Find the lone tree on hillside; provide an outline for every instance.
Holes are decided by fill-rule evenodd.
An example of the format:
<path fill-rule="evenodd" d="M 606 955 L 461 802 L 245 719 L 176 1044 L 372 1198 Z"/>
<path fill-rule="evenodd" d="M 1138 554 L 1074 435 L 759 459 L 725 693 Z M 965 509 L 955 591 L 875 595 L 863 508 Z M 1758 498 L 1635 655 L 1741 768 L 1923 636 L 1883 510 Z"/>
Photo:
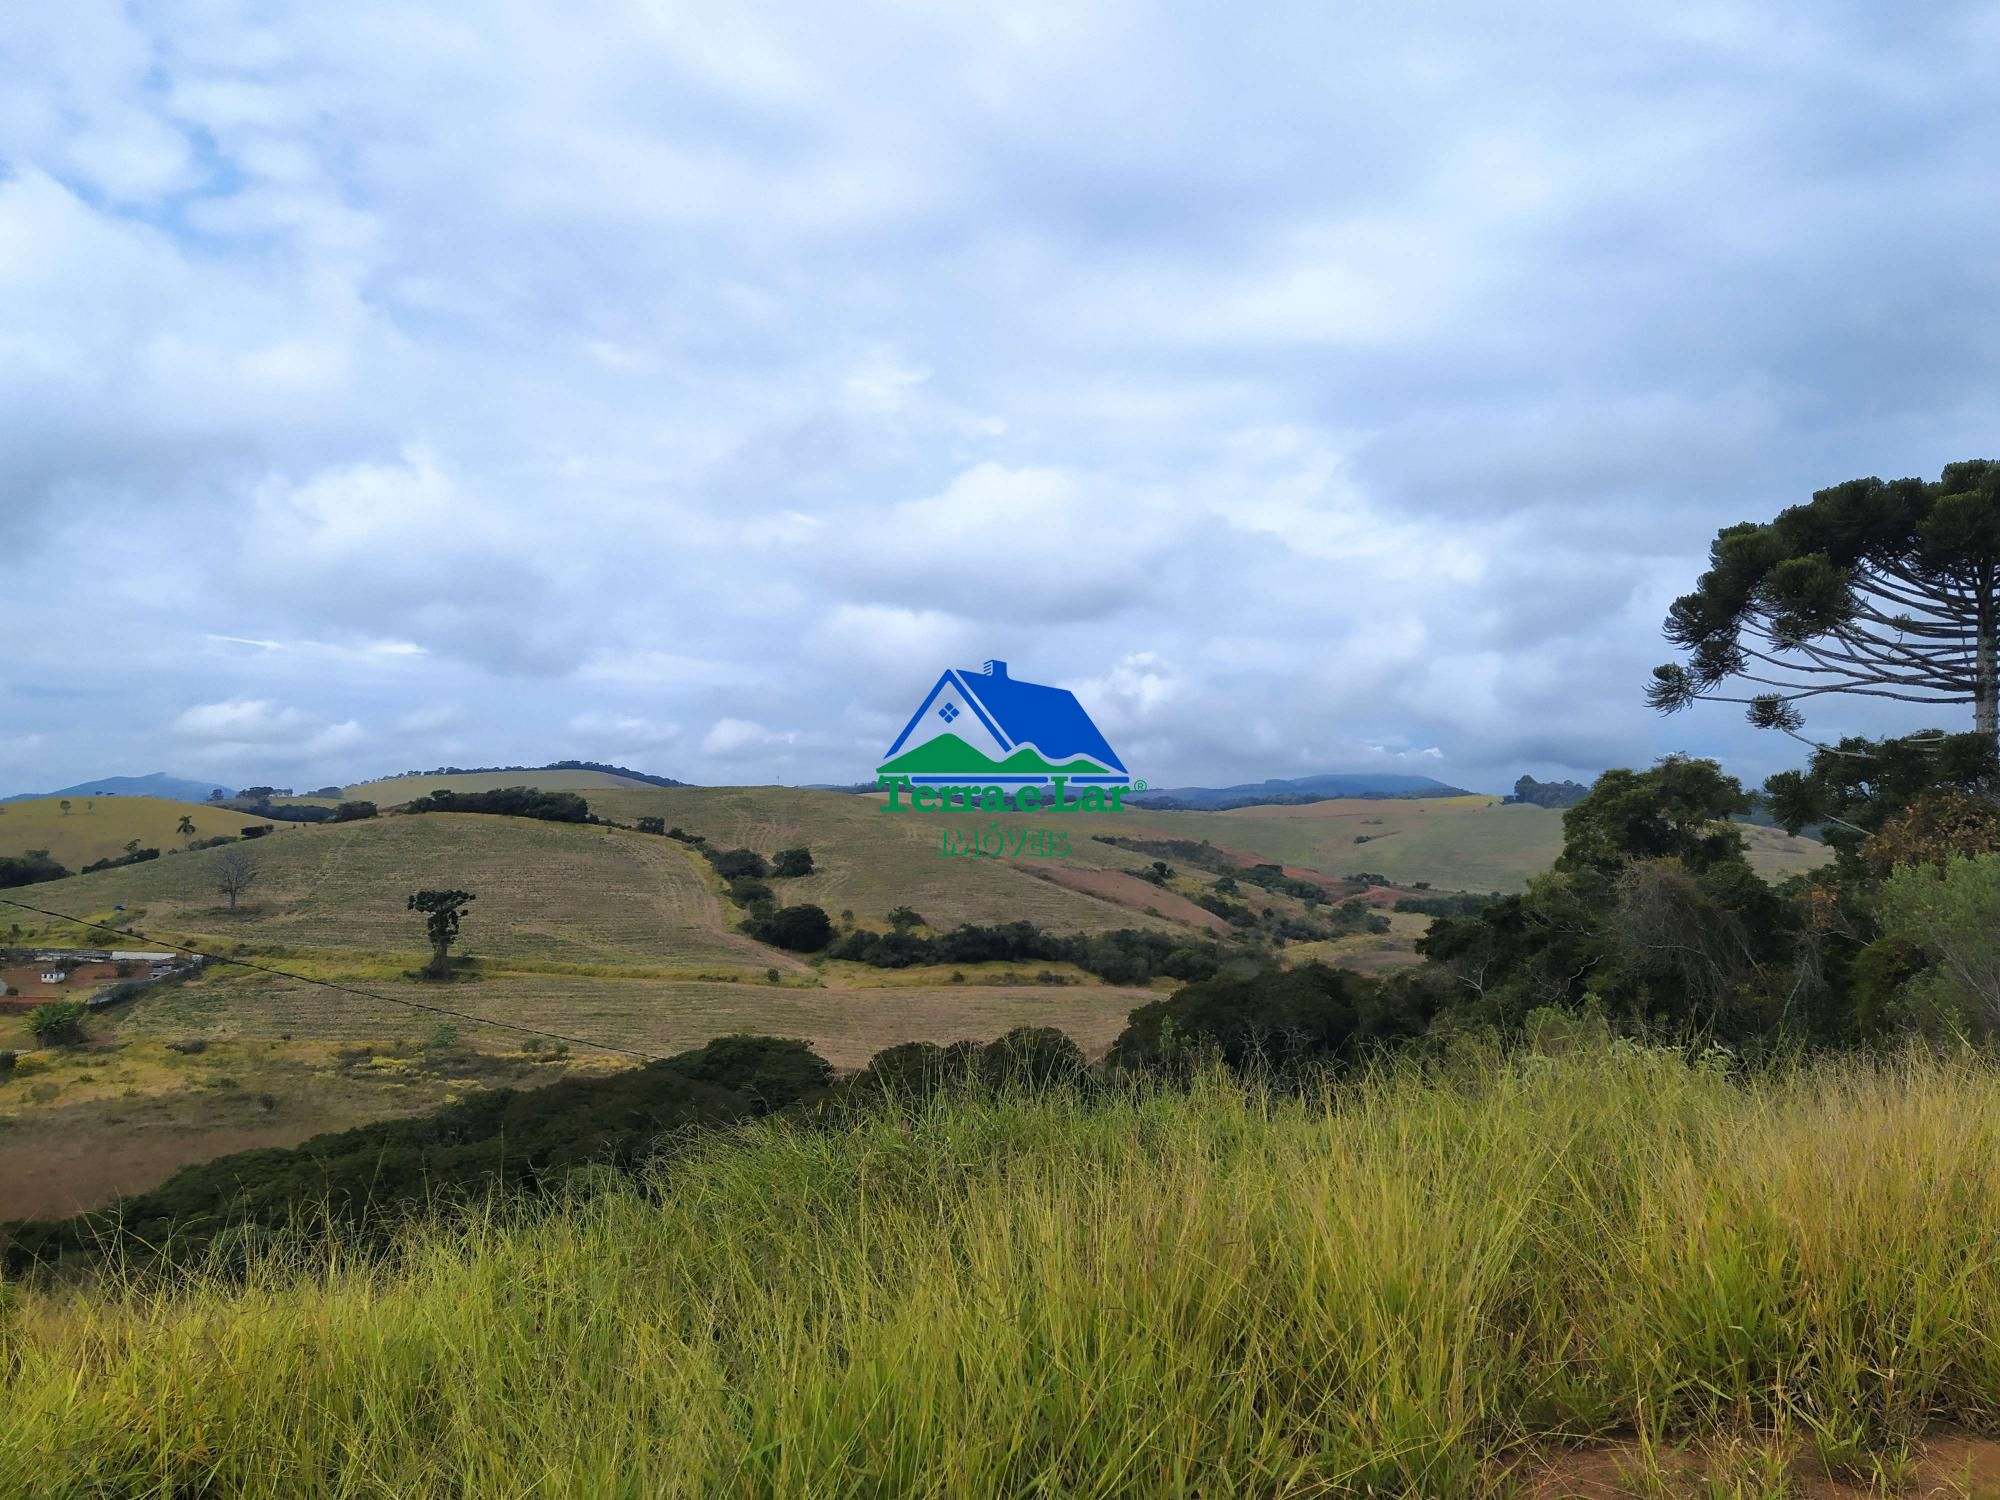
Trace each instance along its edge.
<path fill-rule="evenodd" d="M 456 940 L 465 908 L 476 896 L 462 890 L 423 890 L 408 897 L 407 909 L 425 913 L 427 935 L 433 949 L 433 956 L 425 971 L 433 979 L 448 978 L 450 970 L 449 949 Z"/>
<path fill-rule="evenodd" d="M 71 811 L 72 804 L 69 799 L 61 799 L 58 804 L 61 814 L 67 816 Z"/>
<path fill-rule="evenodd" d="M 224 851 L 214 867 L 216 889 L 227 898 L 229 909 L 233 912 L 237 906 L 238 897 L 255 884 L 259 874 L 257 862 L 251 855 L 239 849 Z"/>
<path fill-rule="evenodd" d="M 1973 704 L 1973 729 L 1991 742 L 2000 734 L 2000 462 L 1977 460 L 1947 465 L 1938 481 L 1858 479 L 1824 490 L 1765 524 L 1745 522 L 1720 531 L 1711 547 L 1709 571 L 1669 610 L 1664 633 L 1687 657 L 1656 668 L 1646 697 L 1652 706 L 1669 713 L 1703 699 L 1745 703 L 1751 723 L 1801 737 L 1803 701 L 1826 695 L 1849 694 L 1927 704 Z M 1740 683 L 1747 690 L 1738 697 L 1722 690 Z"/>
<path fill-rule="evenodd" d="M 183 814 L 179 818 L 176 831 L 180 836 L 191 837 L 197 831 L 190 815 Z"/>

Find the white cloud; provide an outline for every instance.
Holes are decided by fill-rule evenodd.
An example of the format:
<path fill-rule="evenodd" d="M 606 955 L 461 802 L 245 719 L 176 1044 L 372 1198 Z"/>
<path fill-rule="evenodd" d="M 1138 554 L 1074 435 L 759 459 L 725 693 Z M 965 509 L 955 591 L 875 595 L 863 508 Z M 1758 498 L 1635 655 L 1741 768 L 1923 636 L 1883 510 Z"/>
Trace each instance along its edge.
<path fill-rule="evenodd" d="M 191 738 L 211 741 L 278 742 L 296 739 L 310 723 L 309 717 L 296 708 L 277 704 L 268 700 L 229 700 L 192 706 L 181 713 L 174 722 L 175 731 Z"/>
<path fill-rule="evenodd" d="M 608 5 L 590 19 L 519 9 L 497 28 L 425 2 L 186 11 L 85 0 L 11 14 L 0 43 L 0 541 L 13 576 L 65 578 L 93 558 L 92 607 L 46 614 L 9 647 L 0 723 L 35 727 L 8 770 L 25 787 L 212 753 L 256 780 L 266 758 L 316 753 L 321 780 L 444 761 L 525 762 L 582 750 L 567 735 L 656 745 L 687 774 L 844 780 L 939 668 L 998 656 L 1087 693 L 1118 746 L 1169 781 L 1295 773 L 1307 758 L 1403 756 L 1471 785 L 1679 748 L 1728 750 L 1754 775 L 1792 758 L 1717 709 L 1662 723 L 1638 699 L 1666 602 L 1698 573 L 1712 531 L 1858 473 L 1919 474 L 1985 449 L 2000 388 L 2000 271 L 1979 252 L 1995 179 L 1989 24 L 1964 7 L 1839 14 L 1802 42 L 1739 9 L 1673 11 L 1294 8 L 1255 14 L 1024 4 L 967 16 L 907 7 Z"/>
<path fill-rule="evenodd" d="M 678 725 L 637 716 L 603 712 L 585 712 L 572 716 L 567 725 L 571 732 L 608 748 L 657 746 L 669 743 L 679 738 L 681 731 Z"/>
<path fill-rule="evenodd" d="M 701 749 L 706 754 L 725 757 L 740 755 L 744 751 L 794 743 L 798 737 L 796 732 L 778 732 L 754 721 L 726 717 L 716 721 L 703 738 Z"/>

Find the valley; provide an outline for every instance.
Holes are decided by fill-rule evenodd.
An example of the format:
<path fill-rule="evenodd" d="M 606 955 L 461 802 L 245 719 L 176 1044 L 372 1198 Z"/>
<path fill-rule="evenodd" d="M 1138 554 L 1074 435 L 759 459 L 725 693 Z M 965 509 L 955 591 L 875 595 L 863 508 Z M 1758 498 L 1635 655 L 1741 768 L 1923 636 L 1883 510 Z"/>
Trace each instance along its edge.
<path fill-rule="evenodd" d="M 466 793 L 519 784 L 586 795 L 593 815 L 622 825 L 655 818 L 718 849 L 810 848 L 812 873 L 774 882 L 783 903 L 819 905 L 841 931 L 883 931 L 898 907 L 920 916 L 919 933 L 1026 920 L 1055 935 L 1134 929 L 1252 945 L 1286 964 L 1319 960 L 1375 974 L 1410 962 L 1428 918 L 1389 910 L 1400 893 L 1520 889 L 1560 848 L 1561 814 L 1480 797 L 1344 800 L 1207 813 L 1145 809 L 1066 817 L 1067 859 L 939 859 L 937 827 L 981 818 L 884 816 L 876 796 L 779 788 L 660 788 L 599 771 L 548 771 L 398 778 L 345 788 L 344 797 L 378 802 L 385 815 L 346 823 L 296 823 L 143 796 L 16 802 L 0 816 L 0 853 L 45 847 L 66 864 L 153 840 L 169 851 L 157 859 L 5 892 L 28 904 L 259 966 L 223 965 L 92 1014 L 87 1049 L 34 1049 L 20 1015 L 0 1016 L 0 1043 L 21 1055 L 0 1096 L 0 1217 L 86 1208 L 188 1162 L 247 1144 L 289 1144 L 329 1128 L 426 1110 L 478 1086 L 615 1068 L 742 1031 L 802 1038 L 843 1070 L 898 1042 L 987 1039 L 1019 1025 L 1055 1026 L 1098 1055 L 1136 1007 L 1174 986 L 1113 984 L 1064 962 L 978 963 L 891 969 L 784 952 L 737 930 L 744 914 L 693 844 L 624 827 L 462 813 L 388 815 L 389 807 L 440 788 Z M 1273 936 L 1276 924 L 1323 920 L 1295 894 L 1244 884 L 1225 902 L 1214 893 L 1229 871 L 1262 863 L 1382 914 L 1381 929 L 1325 938 Z M 410 892 L 446 885 L 472 891 L 455 983 L 425 982 L 422 921 L 404 908 Z M 8 907 L 0 931 L 12 945 L 101 945 L 103 932 Z M 1752 828 L 1754 861 L 1773 877 L 1812 867 L 1823 846 Z M 249 855 L 256 873 L 233 910 L 218 889 L 217 868 L 230 850 Z M 178 848 L 267 820 L 270 834 L 209 849 Z M 1197 900 L 1254 911 L 1259 926 L 1240 931 Z M 1152 850 L 1187 847 L 1200 859 L 1158 861 Z M 580 1039 L 556 1044 L 508 1028 L 525 1027 Z"/>

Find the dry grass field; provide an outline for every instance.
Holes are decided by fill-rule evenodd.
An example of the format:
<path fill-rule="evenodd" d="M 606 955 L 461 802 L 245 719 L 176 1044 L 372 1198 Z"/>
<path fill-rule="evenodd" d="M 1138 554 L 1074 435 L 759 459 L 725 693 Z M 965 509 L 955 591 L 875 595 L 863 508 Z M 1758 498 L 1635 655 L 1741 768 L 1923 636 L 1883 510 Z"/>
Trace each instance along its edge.
<path fill-rule="evenodd" d="M 142 848 L 179 849 L 189 837 L 178 832 L 178 822 L 184 815 L 192 820 L 198 838 L 238 834 L 243 826 L 260 820 L 239 811 L 148 797 L 69 797 L 70 811 L 64 814 L 57 797 L 0 803 L 0 855 L 17 855 L 29 849 L 46 849 L 56 861 L 73 870 L 100 859 L 123 856 L 126 842 L 137 838 Z"/>
<path fill-rule="evenodd" d="M 468 946 L 491 958 L 591 964 L 767 965 L 769 951 L 725 928 L 718 889 L 705 865 L 678 843 L 619 830 L 464 814 L 438 814 L 320 825 L 286 824 L 252 844 L 189 853 L 34 887 L 34 904 L 93 918 L 124 905 L 120 925 L 142 924 L 160 934 L 229 948 L 238 943 L 297 952 L 388 954 L 414 963 L 423 951 L 422 920 L 406 911 L 406 896 L 421 888 L 455 886 L 477 893 L 467 924 Z M 258 879 L 232 914 L 215 886 L 218 864 L 239 846 L 257 861 Z"/>
<path fill-rule="evenodd" d="M 1334 875 L 1360 871 L 1379 872 L 1401 885 L 1424 880 L 1440 890 L 1515 892 L 1552 863 L 1562 846 L 1562 814 L 1558 811 L 1474 796 L 1432 799 L 1340 799 L 1297 806 L 1261 806 L 1214 813 L 1149 813 L 1140 808 L 1117 821 L 1129 836 L 1202 838 L 1225 848 Z M 1767 879 L 1802 872 L 1828 861 L 1826 846 L 1769 828 L 1744 826 L 1752 863 Z"/>
<path fill-rule="evenodd" d="M 933 973 L 928 984 L 901 983 L 867 988 L 774 984 L 762 980 L 698 981 L 507 973 L 443 987 L 401 977 L 368 983 L 370 992 L 587 1038 L 659 1057 L 695 1047 L 719 1035 L 746 1030 L 807 1040 L 839 1068 L 859 1067 L 884 1047 L 908 1040 L 988 1039 L 1018 1025 L 1056 1025 L 1090 1050 L 1109 1046 L 1131 1009 L 1157 996 L 1152 991 L 1097 984 L 1043 985 L 1033 982 L 1040 966 L 1020 966 L 1012 984 L 999 966 L 968 966 L 963 984 Z M 118 1024 L 120 1037 L 135 1040 L 194 1036 L 260 1042 L 302 1037 L 344 1043 L 414 1044 L 440 1024 L 437 1016 L 263 975 L 237 972 L 134 1002 Z M 484 1048 L 519 1050 L 520 1034 L 458 1022 L 461 1039 Z"/>

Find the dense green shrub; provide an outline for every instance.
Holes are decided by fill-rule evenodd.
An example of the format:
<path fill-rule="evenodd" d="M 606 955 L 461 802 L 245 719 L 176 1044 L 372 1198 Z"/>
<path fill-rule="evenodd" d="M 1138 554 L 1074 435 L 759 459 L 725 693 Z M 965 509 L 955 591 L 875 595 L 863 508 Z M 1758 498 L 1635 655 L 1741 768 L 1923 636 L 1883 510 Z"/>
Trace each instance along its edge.
<path fill-rule="evenodd" d="M 743 847 L 709 854 L 709 860 L 716 871 L 726 882 L 741 878 L 764 879 L 770 874 L 769 868 L 763 857 L 755 851 Z"/>
<path fill-rule="evenodd" d="M 1096 934 L 1054 935 L 1025 920 L 990 926 L 965 925 L 931 937 L 921 937 L 903 927 L 889 933 L 854 931 L 840 938 L 829 951 L 832 957 L 886 968 L 988 962 L 1070 962 L 1115 984 L 1139 984 L 1158 976 L 1195 980 L 1217 972 L 1223 951 L 1213 941 L 1162 932 L 1125 929 Z"/>
<path fill-rule="evenodd" d="M 750 1101 L 758 1113 L 764 1113 L 802 1101 L 825 1090 L 832 1083 L 832 1066 L 802 1041 L 765 1036 L 737 1034 L 718 1038 L 697 1049 L 670 1057 L 664 1064 L 695 1080 L 727 1089 Z"/>
<path fill-rule="evenodd" d="M 866 1068 L 851 1081 L 850 1092 L 863 1098 L 887 1093 L 903 1098 L 920 1098 L 947 1088 L 959 1086 L 980 1075 L 982 1044 L 967 1040 L 943 1046 L 929 1041 L 915 1041 L 896 1045 L 875 1054 Z"/>
<path fill-rule="evenodd" d="M 1494 894 L 1466 892 L 1462 893 L 1399 897 L 1394 904 L 1393 910 L 1399 913 L 1411 913 L 1436 917 L 1445 916 L 1473 916 L 1498 897 Z"/>
<path fill-rule="evenodd" d="M 457 792 L 441 788 L 403 806 L 402 811 L 411 814 L 451 812 L 512 816 L 564 823 L 584 823 L 593 821 L 586 800 L 576 793 L 553 791 L 518 786 L 487 791 Z"/>
<path fill-rule="evenodd" d="M 81 873 L 89 873 L 157 860 L 162 852 L 157 848 L 141 848 L 117 857 L 107 857 L 82 866 Z"/>
<path fill-rule="evenodd" d="M 771 873 L 774 878 L 798 878 L 810 875 L 814 869 L 814 861 L 809 848 L 801 846 L 778 851 L 772 860 Z"/>
<path fill-rule="evenodd" d="M 373 818 L 378 815 L 378 808 L 374 802 L 366 800 L 342 801 L 333 811 L 331 821 L 336 822 L 358 821 Z"/>
<path fill-rule="evenodd" d="M 1184 986 L 1169 998 L 1136 1008 L 1108 1056 L 1114 1066 L 1137 1069 L 1177 1068 L 1211 1051 L 1235 1068 L 1352 1062 L 1368 1050 L 1421 1035 L 1437 1008 L 1436 991 L 1420 981 L 1375 979 L 1314 963 L 1289 971 L 1266 970 L 1245 979 L 1214 978 Z"/>
<path fill-rule="evenodd" d="M 0 856 L 0 888 L 5 888 L 65 878 L 72 873 L 52 858 L 47 850 L 30 850 L 20 856 Z"/>
<path fill-rule="evenodd" d="M 987 1083 L 997 1088 L 1038 1089 L 1079 1084 L 1088 1076 L 1089 1064 L 1078 1045 L 1061 1031 L 1047 1027 L 1020 1026 L 985 1046 L 980 1057 L 980 1074 Z"/>
<path fill-rule="evenodd" d="M 790 951 L 806 953 L 818 952 L 826 948 L 835 935 L 833 925 L 823 909 L 812 903 L 780 908 L 752 924 L 749 930 L 754 937 Z"/>

